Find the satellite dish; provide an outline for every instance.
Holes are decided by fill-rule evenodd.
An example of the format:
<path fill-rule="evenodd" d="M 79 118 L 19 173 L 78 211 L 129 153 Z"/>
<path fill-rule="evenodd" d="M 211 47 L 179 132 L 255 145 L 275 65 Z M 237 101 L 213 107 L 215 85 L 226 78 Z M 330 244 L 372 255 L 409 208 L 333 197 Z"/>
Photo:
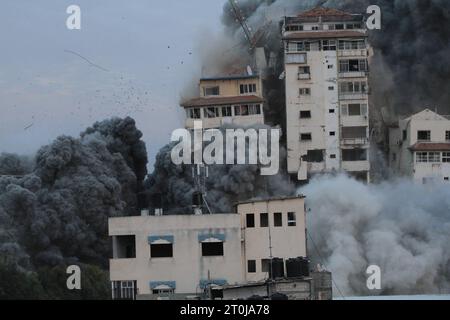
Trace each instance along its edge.
<path fill-rule="evenodd" d="M 247 66 L 247 71 L 248 75 L 252 76 L 253 75 L 253 71 L 251 67 L 249 66 Z"/>

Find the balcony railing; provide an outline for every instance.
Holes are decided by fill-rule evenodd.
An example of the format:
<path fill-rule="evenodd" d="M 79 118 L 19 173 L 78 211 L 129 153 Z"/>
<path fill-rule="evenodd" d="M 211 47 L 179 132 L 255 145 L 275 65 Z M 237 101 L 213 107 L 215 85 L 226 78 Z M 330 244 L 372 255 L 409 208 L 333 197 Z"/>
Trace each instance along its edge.
<path fill-rule="evenodd" d="M 311 75 L 308 73 L 299 73 L 298 76 L 298 80 L 309 80 L 311 79 Z"/>
<path fill-rule="evenodd" d="M 344 145 L 365 145 L 369 144 L 369 139 L 365 137 L 363 138 L 345 138 L 341 139 L 341 144 Z"/>
<path fill-rule="evenodd" d="M 340 78 L 351 78 L 366 77 L 368 76 L 368 72 L 366 71 L 351 71 L 347 72 L 339 72 L 339 74 L 338 74 Z"/>

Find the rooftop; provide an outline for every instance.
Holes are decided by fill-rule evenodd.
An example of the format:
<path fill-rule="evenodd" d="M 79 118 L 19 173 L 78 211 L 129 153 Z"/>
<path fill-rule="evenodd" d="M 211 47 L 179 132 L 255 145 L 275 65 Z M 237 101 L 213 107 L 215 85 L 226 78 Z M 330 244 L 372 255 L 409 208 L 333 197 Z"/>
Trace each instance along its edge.
<path fill-rule="evenodd" d="M 230 74 L 232 75 L 223 75 L 208 77 L 204 77 L 200 79 L 200 81 L 219 80 L 230 80 L 249 79 L 254 79 L 259 77 L 259 75 L 255 74 L 251 75 L 239 74 L 241 75 L 235 74 L 237 75 Z"/>
<path fill-rule="evenodd" d="M 265 101 L 263 98 L 253 95 L 248 96 L 241 96 L 219 97 L 206 97 L 196 98 L 180 103 L 184 107 L 196 107 L 211 106 L 226 105 L 230 105 L 244 103 L 262 103 Z"/>
<path fill-rule="evenodd" d="M 346 12 L 331 8 L 327 8 L 318 6 L 310 10 L 305 11 L 299 14 L 298 17 L 319 17 L 336 16 L 340 16 L 351 17 L 351 14 Z"/>
<path fill-rule="evenodd" d="M 291 196 L 284 196 L 286 197 L 280 196 L 276 197 L 260 198 L 256 198 L 242 201 L 235 203 L 235 205 L 248 204 L 261 202 L 276 201 L 292 200 L 299 199 L 303 199 L 307 198 L 305 196 L 300 194 L 301 195 Z"/>

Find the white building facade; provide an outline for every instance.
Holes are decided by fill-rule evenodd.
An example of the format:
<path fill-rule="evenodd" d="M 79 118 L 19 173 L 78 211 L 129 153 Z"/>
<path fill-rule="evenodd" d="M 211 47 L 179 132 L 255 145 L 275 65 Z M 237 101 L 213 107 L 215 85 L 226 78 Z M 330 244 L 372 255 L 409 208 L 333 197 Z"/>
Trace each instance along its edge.
<path fill-rule="evenodd" d="M 398 174 L 411 177 L 419 183 L 440 182 L 449 183 L 450 175 L 450 120 L 447 116 L 442 116 L 426 108 L 425 110 L 405 119 L 399 121 L 395 127 L 389 129 L 389 138 L 390 152 L 389 157 L 390 167 Z"/>
<path fill-rule="evenodd" d="M 259 281 L 263 281 L 269 277 L 270 259 L 276 257 L 286 259 L 306 256 L 306 245 L 304 196 L 288 198 L 264 200 L 237 204 L 237 213 L 223 214 L 123 217 L 109 219 L 109 233 L 113 241 L 113 257 L 110 261 L 110 278 L 112 283 L 113 299 L 186 299 L 203 297 L 206 289 L 212 286 L 219 288 L 226 285 L 234 285 Z"/>
<path fill-rule="evenodd" d="M 369 106 L 368 67 L 369 49 L 363 16 L 350 14 L 332 9 L 316 8 L 294 17 L 286 17 L 283 28 L 283 37 L 285 45 L 285 71 L 287 124 L 288 172 L 302 181 L 307 180 L 314 174 L 321 173 L 345 171 L 364 181 L 368 181 L 370 169 L 369 158 Z"/>

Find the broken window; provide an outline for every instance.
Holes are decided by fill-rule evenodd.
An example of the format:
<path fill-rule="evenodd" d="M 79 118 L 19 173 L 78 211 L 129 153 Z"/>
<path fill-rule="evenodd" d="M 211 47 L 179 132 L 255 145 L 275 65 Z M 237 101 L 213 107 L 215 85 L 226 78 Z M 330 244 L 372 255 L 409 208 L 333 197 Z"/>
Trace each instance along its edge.
<path fill-rule="evenodd" d="M 204 90 L 204 96 L 216 96 L 220 95 L 220 87 L 218 86 L 214 86 L 216 87 L 205 87 Z"/>
<path fill-rule="evenodd" d="M 173 244 L 171 243 L 169 244 L 150 244 L 150 253 L 151 258 L 169 258 L 173 257 Z"/>
<path fill-rule="evenodd" d="M 246 227 L 249 228 L 254 228 L 255 226 L 255 219 L 254 214 L 250 213 L 252 214 L 247 214 L 246 217 Z"/>
<path fill-rule="evenodd" d="M 311 111 L 300 111 L 300 119 L 306 119 L 311 118 Z"/>
<path fill-rule="evenodd" d="M 223 256 L 224 254 L 223 242 L 206 242 L 202 243 L 202 256 L 204 257 L 219 256 Z"/>
<path fill-rule="evenodd" d="M 300 136 L 300 140 L 303 141 L 311 141 L 312 139 L 312 134 L 310 133 L 302 133 Z"/>
<path fill-rule="evenodd" d="M 308 150 L 307 155 L 303 156 L 302 159 L 304 161 L 314 163 L 320 163 L 324 161 L 324 154 L 325 150 Z"/>
<path fill-rule="evenodd" d="M 430 141 L 431 139 L 431 131 L 418 131 L 418 138 L 416 138 L 420 141 Z"/>
<path fill-rule="evenodd" d="M 129 259 L 136 258 L 136 245 L 135 236 L 133 235 L 128 235 L 126 236 L 116 236 L 113 238 L 114 254 L 114 258 L 117 259 Z"/>
<path fill-rule="evenodd" d="M 260 227 L 264 228 L 269 226 L 269 224 L 268 213 L 261 213 L 260 216 Z"/>
<path fill-rule="evenodd" d="M 248 260 L 248 273 L 256 273 L 256 260 Z"/>
<path fill-rule="evenodd" d="M 282 213 L 276 212 L 278 213 L 274 213 L 274 226 L 277 227 L 282 227 Z"/>
<path fill-rule="evenodd" d="M 232 115 L 232 110 L 231 106 L 225 106 L 227 107 L 222 107 L 222 117 L 231 117 Z"/>
<path fill-rule="evenodd" d="M 367 161 L 367 150 L 363 149 L 343 149 L 342 152 L 342 157 L 343 161 Z"/>
<path fill-rule="evenodd" d="M 292 227 L 296 226 L 296 213 L 294 212 L 288 212 L 288 226 Z"/>

